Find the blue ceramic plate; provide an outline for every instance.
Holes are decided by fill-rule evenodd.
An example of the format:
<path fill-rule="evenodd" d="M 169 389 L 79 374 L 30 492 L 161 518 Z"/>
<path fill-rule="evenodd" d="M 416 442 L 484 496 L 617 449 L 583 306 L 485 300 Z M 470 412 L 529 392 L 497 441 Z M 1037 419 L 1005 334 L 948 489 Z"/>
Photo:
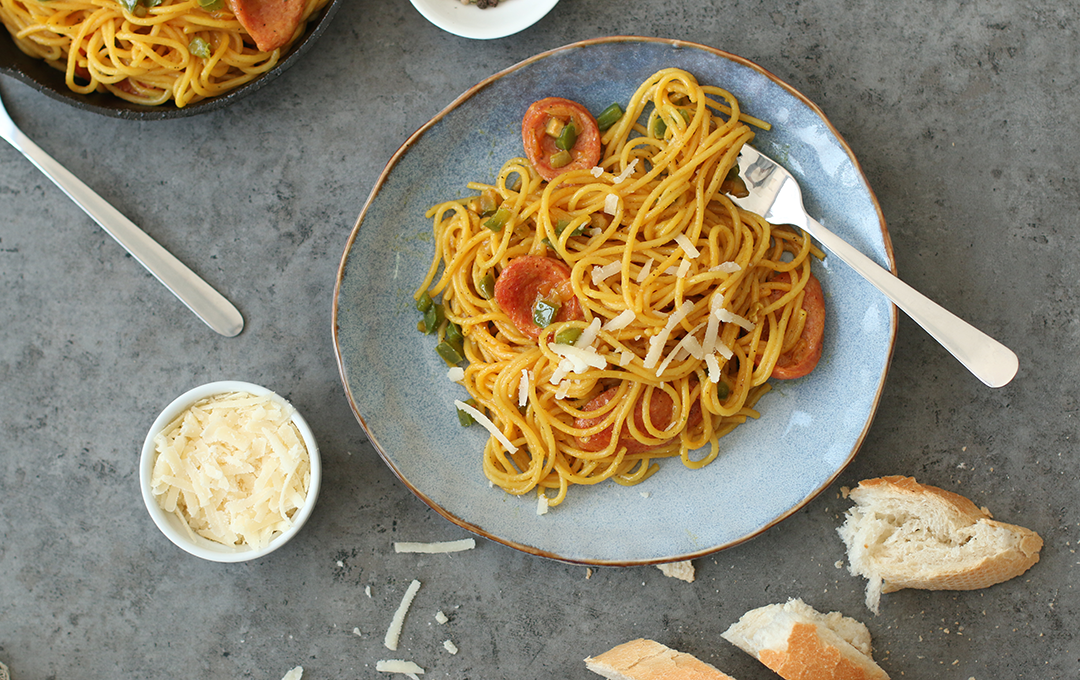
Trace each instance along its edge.
<path fill-rule="evenodd" d="M 460 428 L 452 401 L 467 398 L 463 387 L 446 379 L 446 366 L 434 351 L 434 339 L 415 332 L 418 315 L 411 300 L 433 257 L 433 240 L 425 209 L 439 201 L 473 195 L 465 186 L 470 179 L 493 180 L 505 159 L 521 155 L 520 120 L 529 103 L 546 96 L 565 96 L 597 112 L 613 101 L 626 102 L 640 83 L 660 68 L 674 66 L 689 70 L 703 83 L 721 85 L 738 96 L 745 112 L 772 122 L 773 131 L 759 134 L 754 145 L 786 165 L 799 179 L 810 211 L 830 228 L 886 267 L 894 268 L 891 246 L 879 206 L 849 148 L 815 105 L 752 62 L 712 49 L 679 41 L 618 37 L 578 43 L 538 55 L 488 79 L 468 91 L 406 141 L 382 173 L 348 241 L 340 265 L 334 303 L 334 338 L 340 371 L 353 411 L 387 464 L 414 493 L 451 521 L 476 533 L 527 552 L 574 563 L 608 565 L 649 564 L 697 557 L 746 541 L 796 511 L 826 487 L 852 459 L 870 426 L 890 361 L 897 321 L 895 307 L 847 266 L 828 257 L 816 271 L 825 292 L 828 315 L 825 355 L 808 378 L 778 384 L 758 403 L 761 419 L 749 421 L 721 440 L 721 456 L 703 470 L 691 471 L 675 460 L 662 461 L 660 471 L 637 488 L 612 483 L 572 488 L 565 503 L 538 517 L 536 496 L 515 497 L 490 486 L 480 467 L 487 433 L 482 427 Z"/>

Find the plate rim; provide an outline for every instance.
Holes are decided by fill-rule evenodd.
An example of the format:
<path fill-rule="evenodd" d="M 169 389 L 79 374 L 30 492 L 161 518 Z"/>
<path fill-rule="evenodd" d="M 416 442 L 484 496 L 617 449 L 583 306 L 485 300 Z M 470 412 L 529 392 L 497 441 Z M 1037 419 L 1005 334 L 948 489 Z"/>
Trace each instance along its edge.
<path fill-rule="evenodd" d="M 701 50 L 736 63 L 759 73 L 806 105 L 836 138 L 867 190 L 877 218 L 885 257 L 892 273 L 897 273 L 892 243 L 882 209 L 861 165 L 847 142 L 820 108 L 799 91 L 756 63 L 720 49 L 687 40 L 627 35 L 617 35 L 578 41 L 538 53 L 497 72 L 464 91 L 405 140 L 387 162 L 374 183 L 345 244 L 336 275 L 332 304 L 331 327 L 335 356 L 343 388 L 353 414 L 383 462 L 406 487 L 427 505 L 452 523 L 480 536 L 526 553 L 567 563 L 588 566 L 644 566 L 696 559 L 734 547 L 755 538 L 805 507 L 832 484 L 852 462 L 860 450 L 874 421 L 894 354 L 898 324 L 898 311 L 895 305 L 889 304 L 889 341 L 881 376 L 871 401 L 869 415 L 844 462 L 821 484 L 784 512 L 757 529 L 732 541 L 675 556 L 635 559 L 587 559 L 562 556 L 550 551 L 496 535 L 448 511 L 422 492 L 404 476 L 389 456 L 359 409 L 348 380 L 339 335 L 339 304 L 343 276 L 358 233 L 375 198 L 400 160 L 422 136 L 462 103 L 500 79 L 539 61 L 567 51 L 600 44 L 625 43 L 646 43 Z"/>

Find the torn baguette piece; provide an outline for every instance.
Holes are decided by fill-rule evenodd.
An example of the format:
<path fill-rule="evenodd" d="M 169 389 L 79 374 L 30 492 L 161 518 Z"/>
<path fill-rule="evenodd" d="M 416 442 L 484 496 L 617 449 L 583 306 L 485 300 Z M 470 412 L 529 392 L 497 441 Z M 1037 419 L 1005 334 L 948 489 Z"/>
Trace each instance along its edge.
<path fill-rule="evenodd" d="M 881 594 L 908 588 L 935 590 L 972 590 L 991 586 L 1021 575 L 1037 562 L 1043 542 L 1037 533 L 1025 528 L 992 520 L 989 512 L 961 495 L 917 482 L 913 477 L 889 476 L 862 481 L 848 496 L 857 504 L 848 510 L 845 523 L 837 530 L 847 547 L 850 573 L 867 578 L 866 605 L 876 615 L 879 611 Z"/>
<path fill-rule="evenodd" d="M 735 680 L 714 667 L 688 654 L 677 651 L 657 642 L 646 639 L 638 639 L 619 645 L 600 655 L 585 659 L 586 667 L 591 671 L 611 680 Z"/>
<path fill-rule="evenodd" d="M 888 680 L 888 676 L 872 659 L 870 633 L 863 623 L 837 612 L 822 614 L 799 599 L 790 599 L 786 604 L 772 604 L 749 611 L 720 636 L 756 658 L 786 680 Z"/>

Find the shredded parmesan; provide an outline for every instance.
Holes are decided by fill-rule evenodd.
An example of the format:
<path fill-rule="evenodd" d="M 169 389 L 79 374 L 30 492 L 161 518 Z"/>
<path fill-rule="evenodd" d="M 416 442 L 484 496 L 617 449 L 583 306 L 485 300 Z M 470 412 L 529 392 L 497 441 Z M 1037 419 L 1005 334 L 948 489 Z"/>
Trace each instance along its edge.
<path fill-rule="evenodd" d="M 464 369 L 458 366 L 455 366 L 450 368 L 447 372 L 447 376 L 450 381 L 455 382 L 459 382 L 464 379 Z"/>
<path fill-rule="evenodd" d="M 625 350 L 620 353 L 619 364 L 620 367 L 624 367 L 630 364 L 633 360 L 635 356 L 634 352 L 627 350 Z"/>
<path fill-rule="evenodd" d="M 676 272 L 676 276 L 679 278 L 685 278 L 689 271 L 691 267 L 691 262 L 684 259 L 680 264 Z"/>
<path fill-rule="evenodd" d="M 550 379 L 550 383 L 556 385 L 560 384 L 567 374 L 573 371 L 574 365 L 569 359 L 561 359 L 559 365 L 557 366 Z"/>
<path fill-rule="evenodd" d="M 518 388 L 518 404 L 521 408 L 527 405 L 530 386 L 530 372 L 525 368 L 521 368 L 521 377 Z"/>
<path fill-rule="evenodd" d="M 538 515 L 543 515 L 547 514 L 549 507 L 549 500 L 547 496 L 541 491 L 538 495 L 538 501 L 536 513 Z"/>
<path fill-rule="evenodd" d="M 736 262 L 732 261 L 728 261 L 710 268 L 709 272 L 735 273 L 741 270 L 741 266 Z"/>
<path fill-rule="evenodd" d="M 626 327 L 636 319 L 634 311 L 630 309 L 626 309 L 616 316 L 608 321 L 603 327 L 604 331 L 614 332 L 622 329 Z"/>
<path fill-rule="evenodd" d="M 431 554 L 438 553 L 458 552 L 475 548 L 475 540 L 471 538 L 451 541 L 425 543 L 417 542 L 395 542 L 394 547 L 395 553 L 427 553 Z"/>
<path fill-rule="evenodd" d="M 519 450 L 510 441 L 495 425 L 488 417 L 474 407 L 459 400 L 454 401 L 455 406 L 470 415 L 504 446 L 508 452 L 513 453 Z"/>
<path fill-rule="evenodd" d="M 616 194 L 607 194 L 605 198 L 604 207 L 604 212 L 610 215 L 614 215 L 617 213 L 619 201 L 619 196 Z"/>
<path fill-rule="evenodd" d="M 697 249 L 686 235 L 680 233 L 675 238 L 676 243 L 681 247 L 688 258 L 695 259 L 700 256 L 700 251 Z"/>
<path fill-rule="evenodd" d="M 621 260 L 616 260 L 602 266 L 594 266 L 591 271 L 591 277 L 593 285 L 597 286 L 603 281 L 617 273 L 621 270 L 622 263 Z"/>
<path fill-rule="evenodd" d="M 459 651 L 457 647 L 452 641 L 448 639 L 443 642 L 443 646 L 450 654 L 454 654 L 456 655 Z"/>
<path fill-rule="evenodd" d="M 414 680 L 418 680 L 417 675 L 424 674 L 424 669 L 411 661 L 399 660 L 380 660 L 376 662 L 376 670 L 380 672 L 402 674 L 409 676 Z"/>
<path fill-rule="evenodd" d="M 645 368 L 654 368 L 659 361 L 668 338 L 675 327 L 692 311 L 694 304 L 691 300 L 686 300 L 679 309 L 675 310 L 669 317 L 665 327 L 657 335 L 650 339 L 649 344 L 650 346 L 643 364 Z"/>
<path fill-rule="evenodd" d="M 436 612 L 434 617 L 437 623 L 441 625 L 447 623 L 449 620 L 447 616 L 440 610 Z"/>
<path fill-rule="evenodd" d="M 718 308 L 712 312 L 720 322 L 734 323 L 748 331 L 753 331 L 755 327 L 754 323 L 743 317 L 728 310 L 722 308 Z"/>
<path fill-rule="evenodd" d="M 717 385 L 720 381 L 720 367 L 715 354 L 709 354 L 705 356 L 705 360 L 708 370 L 708 374 L 707 378 L 711 382 Z"/>
<path fill-rule="evenodd" d="M 560 382 L 554 395 L 555 399 L 560 400 L 565 399 L 568 394 L 570 389 L 572 385 L 571 381 L 565 379 Z"/>
<path fill-rule="evenodd" d="M 601 329 L 601 322 L 598 317 L 594 317 L 593 319 L 574 343 L 574 347 L 583 348 L 590 347 L 595 341 Z"/>
<path fill-rule="evenodd" d="M 649 259 L 639 272 L 636 278 L 636 282 L 640 284 L 647 278 L 653 266 L 655 261 L 653 259 Z"/>
<path fill-rule="evenodd" d="M 283 676 L 282 680 L 301 680 L 303 672 L 303 668 L 301 666 L 297 666 L 290 670 Z"/>
<path fill-rule="evenodd" d="M 247 545 L 258 549 L 292 526 L 295 514 L 305 504 L 311 475 L 309 453 L 293 420 L 292 407 L 272 397 L 233 392 L 201 399 L 155 436 L 156 455 L 150 487 L 161 508 L 178 516 L 192 532 L 224 545 Z"/>
<path fill-rule="evenodd" d="M 617 185 L 620 184 L 630 177 L 634 170 L 638 162 L 638 158 L 634 158 L 628 165 L 619 175 L 613 178 L 613 184 Z"/>
<path fill-rule="evenodd" d="M 602 175 L 604 171 L 602 167 L 598 166 L 594 166 L 590 171 L 590 172 L 594 178 L 598 178 Z"/>
<path fill-rule="evenodd" d="M 399 640 L 406 614 L 421 585 L 419 581 L 413 580 L 404 595 L 400 604 L 393 617 L 384 639 L 384 645 L 389 649 L 393 651 L 397 650 Z M 390 671 L 393 672 L 403 672 L 401 671 Z"/>
<path fill-rule="evenodd" d="M 553 343 L 548 347 L 559 356 L 570 361 L 573 366 L 573 373 L 582 374 L 590 368 L 604 369 L 607 365 L 606 359 L 590 347 L 579 347 L 557 343 Z"/>

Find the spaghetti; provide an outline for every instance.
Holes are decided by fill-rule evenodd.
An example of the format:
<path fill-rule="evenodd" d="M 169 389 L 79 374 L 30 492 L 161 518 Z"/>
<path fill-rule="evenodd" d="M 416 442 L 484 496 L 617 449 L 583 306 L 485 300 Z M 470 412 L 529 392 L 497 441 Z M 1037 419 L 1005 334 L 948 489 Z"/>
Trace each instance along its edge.
<path fill-rule="evenodd" d="M 261 52 L 234 15 L 221 0 L 167 0 L 93 0 L 0 0 L 0 18 L 22 52 L 41 59 L 65 73 L 66 86 L 75 93 L 108 92 L 133 104 L 160 105 L 172 100 L 178 108 L 227 92 L 272 69 L 289 48 L 303 33 L 306 22 L 330 0 L 305 0 L 301 21 L 283 47 Z"/>
<path fill-rule="evenodd" d="M 723 191 L 738 192 L 736 159 L 741 147 L 755 136 L 749 125 L 768 126 L 740 113 L 737 99 L 720 88 L 702 86 L 686 71 L 665 68 L 641 84 L 618 121 L 602 133 L 602 150 L 596 167 L 571 170 L 545 182 L 531 162 L 519 157 L 505 163 L 493 184 L 469 183 L 480 197 L 435 205 L 427 213 L 434 223 L 435 255 L 416 299 L 441 296 L 444 319 L 438 322 L 441 343 L 461 331 L 465 385 L 492 433 L 484 449 L 483 470 L 492 483 L 515 495 L 537 490 L 552 507 L 564 501 L 569 486 L 613 480 L 625 484 L 639 483 L 658 469 L 654 459 L 678 456 L 687 468 L 702 468 L 719 455 L 718 439 L 752 416 L 774 370 L 823 321 L 824 307 L 809 261 L 822 255 L 798 229 L 773 225 L 737 207 Z M 515 299 L 532 310 L 534 328 L 520 318 Z M 539 314 L 547 304 L 557 313 Z"/>

